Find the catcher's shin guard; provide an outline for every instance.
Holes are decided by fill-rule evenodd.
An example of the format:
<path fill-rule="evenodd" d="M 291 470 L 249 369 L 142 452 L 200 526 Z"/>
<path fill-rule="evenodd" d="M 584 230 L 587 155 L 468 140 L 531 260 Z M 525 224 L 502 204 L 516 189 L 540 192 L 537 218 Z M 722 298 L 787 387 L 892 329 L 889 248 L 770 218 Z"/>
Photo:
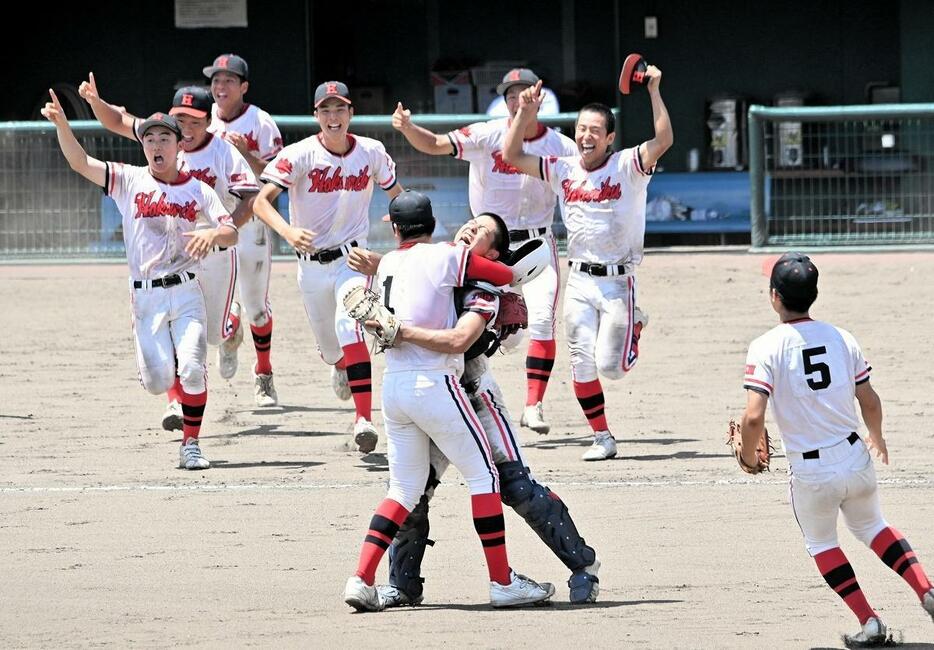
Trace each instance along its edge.
<path fill-rule="evenodd" d="M 512 461 L 496 465 L 500 478 L 501 496 L 503 503 L 513 508 L 530 526 L 561 561 L 574 573 L 594 563 L 596 556 L 594 549 L 587 545 L 583 537 L 579 534 L 567 508 L 561 499 L 547 488 L 532 480 L 520 461 Z"/>
<path fill-rule="evenodd" d="M 434 546 L 434 541 L 429 539 L 429 502 L 439 482 L 433 466 L 429 472 L 429 477 L 425 492 L 416 506 L 411 512 L 395 536 L 388 551 L 390 564 L 389 573 L 389 583 L 407 596 L 413 604 L 422 596 L 424 579 L 420 575 L 420 568 L 427 546 Z"/>

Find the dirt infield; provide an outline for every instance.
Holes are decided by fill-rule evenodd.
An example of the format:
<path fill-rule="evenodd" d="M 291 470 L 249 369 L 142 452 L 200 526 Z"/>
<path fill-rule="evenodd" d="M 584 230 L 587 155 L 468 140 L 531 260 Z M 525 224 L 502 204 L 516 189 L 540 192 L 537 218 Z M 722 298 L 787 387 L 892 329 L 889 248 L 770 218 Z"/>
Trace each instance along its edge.
<path fill-rule="evenodd" d="M 517 570 L 558 585 L 553 606 L 514 611 L 491 611 L 482 552 L 471 525 L 468 493 L 453 469 L 432 503 L 432 547 L 425 556 L 426 602 L 422 607 L 356 616 L 341 600 L 344 581 L 355 569 L 359 545 L 387 478 L 383 432 L 376 453 L 362 457 L 348 448 L 352 408 L 332 395 L 328 370 L 317 356 L 295 283 L 293 263 L 275 263 L 271 292 L 275 321 L 272 355 L 281 407 L 261 411 L 252 406 L 251 344 L 241 347 L 241 370 L 231 382 L 218 378 L 210 351 L 209 396 L 201 441 L 213 468 L 200 473 L 175 469 L 179 439 L 159 428 L 164 401 L 139 387 L 132 345 L 125 266 L 0 266 L 0 304 L 4 305 L 0 361 L 0 647 L 142 646 L 265 647 L 555 647 L 606 648 L 841 647 L 839 634 L 856 630 L 855 619 L 814 569 L 786 501 L 785 457 L 779 453 L 773 474 L 752 478 L 739 473 L 724 447 L 725 423 L 745 405 L 741 372 L 749 340 L 774 324 L 762 270 L 764 256 L 729 254 L 649 254 L 639 272 L 639 303 L 652 317 L 640 346 L 640 364 L 619 383 L 604 382 L 609 422 L 621 445 L 618 459 L 589 465 L 577 460 L 589 441 L 587 425 L 573 396 L 563 338 L 545 404 L 553 433 L 543 437 L 523 431 L 528 459 L 538 478 L 561 494 L 602 561 L 600 603 L 585 608 L 568 605 L 567 572 L 514 513 L 506 514 L 510 561 Z M 822 293 L 812 314 L 852 330 L 874 368 L 873 382 L 883 399 L 892 466 L 879 468 L 883 507 L 890 522 L 903 531 L 929 570 L 934 570 L 934 387 L 934 288 L 934 254 L 929 253 L 817 254 Z M 934 627 L 906 585 L 840 526 L 842 540 L 870 602 L 911 647 L 934 648 Z M 524 400 L 524 355 L 515 353 L 497 358 L 494 365 L 515 418 Z M 378 401 L 382 359 L 375 359 L 375 405 Z"/>

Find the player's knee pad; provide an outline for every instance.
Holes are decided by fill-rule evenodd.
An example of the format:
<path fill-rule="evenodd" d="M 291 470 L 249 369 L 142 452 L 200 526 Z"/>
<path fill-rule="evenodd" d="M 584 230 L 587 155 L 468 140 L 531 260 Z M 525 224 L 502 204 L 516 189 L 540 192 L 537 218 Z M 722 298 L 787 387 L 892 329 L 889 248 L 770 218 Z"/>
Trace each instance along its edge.
<path fill-rule="evenodd" d="M 429 474 L 425 492 L 416 506 L 410 513 L 394 538 L 389 550 L 389 582 L 403 593 L 413 602 L 422 595 L 424 580 L 420 575 L 420 569 L 427 546 L 434 546 L 434 541 L 428 538 L 430 528 L 428 516 L 430 501 L 438 482 L 433 469 Z"/>
<path fill-rule="evenodd" d="M 566 506 L 560 498 L 546 487 L 531 479 L 526 468 L 517 460 L 496 465 L 500 478 L 501 497 L 504 504 L 512 508 L 523 518 L 542 540 L 569 569 L 575 571 L 593 563 L 596 557 L 594 549 L 588 546 L 577 530 Z"/>

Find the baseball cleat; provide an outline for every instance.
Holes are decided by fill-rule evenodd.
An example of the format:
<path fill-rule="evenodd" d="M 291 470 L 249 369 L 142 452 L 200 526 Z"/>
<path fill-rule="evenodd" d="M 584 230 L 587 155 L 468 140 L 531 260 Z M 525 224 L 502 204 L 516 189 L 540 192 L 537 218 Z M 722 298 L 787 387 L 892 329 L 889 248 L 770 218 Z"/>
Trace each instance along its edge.
<path fill-rule="evenodd" d="M 598 461 L 610 459 L 616 456 L 617 452 L 617 448 L 615 439 L 609 431 L 603 431 L 596 434 L 592 446 L 581 456 L 582 460 L 589 461 Z"/>
<path fill-rule="evenodd" d="M 179 452 L 179 468 L 190 470 L 201 470 L 210 468 L 210 463 L 202 454 L 197 438 L 190 438 L 181 445 Z"/>
<path fill-rule="evenodd" d="M 601 564 L 599 559 L 595 558 L 594 562 L 590 565 L 572 573 L 568 583 L 570 591 L 570 602 L 573 604 L 586 604 L 596 602 L 600 590 L 598 574 Z"/>
<path fill-rule="evenodd" d="M 543 435 L 549 433 L 550 429 L 550 425 L 544 420 L 543 409 L 543 405 L 540 401 L 535 404 L 526 406 L 520 420 L 520 425 L 530 429 L 535 432 Z"/>
<path fill-rule="evenodd" d="M 871 617 L 863 624 L 860 632 L 854 635 L 844 635 L 843 638 L 844 645 L 849 648 L 879 647 L 885 645 L 887 641 L 887 629 L 885 624 L 877 617 Z"/>
<path fill-rule="evenodd" d="M 538 583 L 511 570 L 510 573 L 511 583 L 507 585 L 502 585 L 496 582 L 490 582 L 490 597 L 491 605 L 495 608 L 500 608 L 531 604 L 541 603 L 549 599 L 555 592 L 554 586 L 550 583 Z"/>
<path fill-rule="evenodd" d="M 181 404 L 176 400 L 169 401 L 169 403 L 162 417 L 162 428 L 167 431 L 183 430 L 183 417 Z"/>
<path fill-rule="evenodd" d="M 272 373 L 268 374 L 258 374 L 254 373 L 254 378 L 255 386 L 254 397 L 256 405 L 260 407 L 271 407 L 278 405 L 278 397 L 274 386 Z"/>
<path fill-rule="evenodd" d="M 352 393 L 346 369 L 339 369 L 335 366 L 331 366 L 331 377 L 332 387 L 336 395 L 340 400 L 345 401 L 351 399 Z"/>
<path fill-rule="evenodd" d="M 930 615 L 934 622 L 934 587 L 923 596 L 922 602 L 922 606 L 926 612 Z"/>
<path fill-rule="evenodd" d="M 358 576 L 352 576 L 346 583 L 344 595 L 344 601 L 359 612 L 374 612 L 383 610 L 385 606 L 376 587 L 368 585 Z"/>
<path fill-rule="evenodd" d="M 378 439 L 378 434 L 377 430 L 373 424 L 365 418 L 361 416 L 356 422 L 354 426 L 354 441 L 357 446 L 360 453 L 370 453 L 375 449 Z"/>
<path fill-rule="evenodd" d="M 217 357 L 218 371 L 222 378 L 229 379 L 235 375 L 238 368 L 238 348 L 241 344 L 243 340 L 243 328 L 239 320 L 241 308 L 238 302 L 232 302 L 230 311 L 232 316 L 236 318 L 237 327 L 235 331 L 226 339 L 221 342 L 218 348 Z"/>
<path fill-rule="evenodd" d="M 378 585 L 376 587 L 380 600 L 383 604 L 384 608 L 390 608 L 406 606 L 416 606 L 422 603 L 424 599 L 424 595 L 419 595 L 414 601 L 406 594 L 393 585 Z"/>

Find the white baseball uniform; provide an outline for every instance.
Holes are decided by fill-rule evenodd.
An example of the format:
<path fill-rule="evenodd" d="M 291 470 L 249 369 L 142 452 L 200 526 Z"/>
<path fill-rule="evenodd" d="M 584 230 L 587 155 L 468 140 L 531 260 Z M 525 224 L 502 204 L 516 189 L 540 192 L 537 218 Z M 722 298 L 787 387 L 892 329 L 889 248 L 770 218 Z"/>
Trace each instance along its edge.
<path fill-rule="evenodd" d="M 491 450 L 481 424 L 459 380 L 464 366 L 463 355 L 438 353 L 407 343 L 403 343 L 386 351 L 386 367 L 383 380 L 382 407 L 388 443 L 390 486 L 388 496 L 410 510 L 417 504 L 424 490 L 429 473 L 429 451 L 431 441 L 460 470 L 472 494 L 498 493 L 499 484 Z M 420 243 L 392 251 L 381 259 L 375 288 L 381 291 L 384 302 L 403 323 L 433 329 L 453 328 L 457 318 L 452 290 L 464 283 L 468 251 L 461 245 Z"/>
<path fill-rule="evenodd" d="M 552 250 L 553 264 L 521 289 L 529 311 L 529 333 L 533 340 L 551 340 L 555 338 L 556 310 L 560 284 L 557 245 L 551 229 L 555 208 L 555 195 L 546 182 L 521 173 L 518 169 L 504 162 L 502 153 L 510 122 L 509 117 L 473 124 L 449 133 L 448 137 L 454 149 L 453 156 L 469 162 L 469 200 L 472 214 L 491 212 L 502 217 L 511 233 L 511 249 L 516 249 L 530 239 L 542 238 Z M 573 140 L 544 125 L 540 125 L 536 137 L 524 139 L 523 150 L 530 155 L 545 156 L 575 156 L 579 152 Z"/>
<path fill-rule="evenodd" d="M 333 260 L 316 262 L 307 255 L 299 255 L 298 279 L 307 315 L 323 360 L 331 366 L 343 357 L 342 347 L 363 341 L 362 330 L 355 320 L 348 316 L 341 299 L 354 286 L 365 286 L 369 279 L 346 265 L 346 254 L 352 246 L 366 247 L 369 225 L 369 206 L 375 182 L 385 191 L 396 185 L 395 164 L 381 143 L 373 139 L 350 135 L 351 148 L 343 154 L 332 153 L 324 145 L 318 134 L 288 146 L 268 164 L 261 177 L 263 181 L 273 183 L 288 192 L 292 225 L 317 232 L 314 242 L 318 254 L 333 254 Z"/>
<path fill-rule="evenodd" d="M 271 242 L 267 226 L 256 216 L 241 228 L 237 251 L 240 264 L 239 283 L 242 301 L 248 321 L 255 326 L 265 325 L 271 312 L 268 295 L 271 266 Z M 244 104 L 241 114 L 229 120 L 221 119 L 216 103 L 212 108 L 212 120 L 208 130 L 221 137 L 231 132 L 243 135 L 250 151 L 267 161 L 275 157 L 283 148 L 283 141 L 279 130 L 269 114 L 256 106 Z"/>
<path fill-rule="evenodd" d="M 123 217 L 123 232 L 130 274 L 130 287 L 138 365 L 143 386 L 154 394 L 164 393 L 172 386 L 177 375 L 186 393 L 197 394 L 205 392 L 206 358 L 205 306 L 203 295 L 195 274 L 190 270 L 198 265 L 185 251 L 188 240 L 183 234 L 204 227 L 215 227 L 222 223 L 230 223 L 230 217 L 214 190 L 184 171 L 173 184 L 166 184 L 154 178 L 148 168 L 107 162 L 104 193 L 115 201 Z"/>
<path fill-rule="evenodd" d="M 752 342 L 746 359 L 744 388 L 769 396 L 789 463 L 791 505 L 811 556 L 839 546 L 836 528 L 838 510 L 842 512 L 847 526 L 856 537 L 868 545 L 887 525 L 880 508 L 875 471 L 868 449 L 856 433 L 859 423 L 854 404 L 856 385 L 870 380 L 870 369 L 854 337 L 848 332 L 830 324 L 807 318 L 778 325 Z"/>
<path fill-rule="evenodd" d="M 635 365 L 637 356 L 633 347 L 633 312 L 636 300 L 636 279 L 633 269 L 642 261 L 645 225 L 646 193 L 653 169 L 644 170 L 636 146 L 611 154 L 600 168 L 589 170 L 584 168 L 580 157 L 546 157 L 540 159 L 540 174 L 557 195 L 568 236 L 568 256 L 571 268 L 566 288 L 564 310 L 573 378 L 577 383 L 597 380 L 598 373 L 610 379 L 619 379 Z M 598 266 L 590 272 L 582 271 L 582 264 Z M 596 276 L 601 267 L 605 274 Z"/>

